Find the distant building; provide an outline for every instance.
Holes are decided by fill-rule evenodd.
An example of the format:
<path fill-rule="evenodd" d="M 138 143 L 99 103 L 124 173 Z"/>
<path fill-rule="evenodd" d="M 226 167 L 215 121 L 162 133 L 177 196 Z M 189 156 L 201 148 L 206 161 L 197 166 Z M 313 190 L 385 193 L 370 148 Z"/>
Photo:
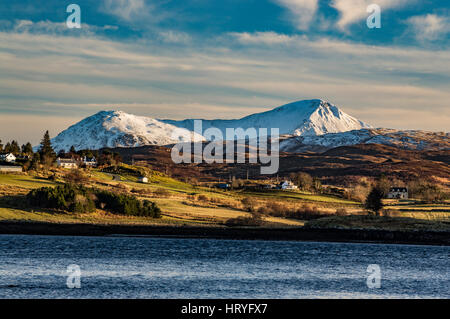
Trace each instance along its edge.
<path fill-rule="evenodd" d="M 6 153 L 4 154 L 0 154 L 0 161 L 8 162 L 9 163 L 15 163 L 16 160 L 16 156 L 14 154 L 10 153 Z"/>
<path fill-rule="evenodd" d="M 97 162 L 95 157 L 89 158 L 88 158 L 85 156 L 82 161 L 83 164 L 87 167 L 95 167 L 97 166 Z"/>
<path fill-rule="evenodd" d="M 392 187 L 388 193 L 387 196 L 387 198 L 392 199 L 408 199 L 409 197 L 408 189 L 405 187 Z"/>
<path fill-rule="evenodd" d="M 284 190 L 294 190 L 298 188 L 296 185 L 295 185 L 290 181 L 284 181 L 279 184 L 278 188 Z"/>
<path fill-rule="evenodd" d="M 0 164 L 0 172 L 13 173 L 22 172 L 23 170 L 21 166 L 1 166 Z"/>
<path fill-rule="evenodd" d="M 61 168 L 64 168 L 75 169 L 79 167 L 78 162 L 74 159 L 67 159 L 57 158 L 57 166 Z"/>
<path fill-rule="evenodd" d="M 140 179 L 138 179 L 140 183 L 148 183 L 148 178 L 144 176 L 140 177 L 138 178 Z"/>

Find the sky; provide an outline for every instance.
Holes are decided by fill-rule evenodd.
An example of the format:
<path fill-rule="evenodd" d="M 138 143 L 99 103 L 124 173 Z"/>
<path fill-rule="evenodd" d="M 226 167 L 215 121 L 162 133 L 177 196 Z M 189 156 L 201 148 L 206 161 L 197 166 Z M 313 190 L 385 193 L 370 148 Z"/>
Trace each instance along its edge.
<path fill-rule="evenodd" d="M 37 144 L 46 129 L 52 137 L 76 122 L 101 110 L 121 110 L 129 113 L 157 118 L 237 118 L 299 100 L 320 98 L 337 105 L 347 113 L 376 127 L 448 131 L 450 120 L 450 2 L 434 0 L 141 0 L 44 0 L 10 0 L 0 2 L 0 139 L 4 143 L 12 139 Z M 66 7 L 74 2 L 81 8 L 81 28 L 68 28 Z M 368 28 L 366 20 L 371 14 L 366 8 L 374 2 L 381 8 L 381 28 Z"/>

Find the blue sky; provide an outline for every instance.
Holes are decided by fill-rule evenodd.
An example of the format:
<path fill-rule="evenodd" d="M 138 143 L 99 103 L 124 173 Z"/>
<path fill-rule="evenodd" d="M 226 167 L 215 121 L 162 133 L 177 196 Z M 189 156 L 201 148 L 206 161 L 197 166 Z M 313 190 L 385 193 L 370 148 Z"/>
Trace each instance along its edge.
<path fill-rule="evenodd" d="M 110 0 L 65 2 L 58 0 L 36 1 L 12 1 L 0 3 L 0 139 L 38 142 L 43 130 L 49 129 L 52 136 L 80 119 L 104 109 L 119 109 L 131 113 L 159 118 L 234 118 L 269 109 L 296 100 L 318 98 L 329 100 L 350 114 L 377 127 L 447 131 L 450 120 L 450 57 L 449 48 L 450 26 L 450 5 L 448 1 L 390 0 L 182 0 Z M 81 29 L 68 29 L 65 23 L 67 17 L 66 8 L 71 2 L 81 6 Z M 369 29 L 366 24 L 368 5 L 373 3 L 381 7 L 381 29 Z"/>

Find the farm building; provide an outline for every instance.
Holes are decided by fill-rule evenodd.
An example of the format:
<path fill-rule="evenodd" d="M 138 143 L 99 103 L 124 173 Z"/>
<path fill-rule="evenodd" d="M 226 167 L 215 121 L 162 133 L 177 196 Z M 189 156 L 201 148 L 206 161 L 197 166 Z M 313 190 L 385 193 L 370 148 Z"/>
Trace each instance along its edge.
<path fill-rule="evenodd" d="M 74 169 L 78 168 L 78 162 L 74 159 L 66 159 L 58 158 L 57 161 L 57 166 L 60 167 L 65 168 Z"/>
<path fill-rule="evenodd" d="M 5 154 L 0 154 L 0 161 L 8 162 L 9 163 L 14 163 L 16 160 L 16 156 L 14 154 L 10 153 L 3 153 Z"/>
<path fill-rule="evenodd" d="M 14 173 L 15 172 L 22 172 L 23 170 L 21 166 L 6 166 L 0 165 L 0 172 Z"/>
<path fill-rule="evenodd" d="M 82 163 L 87 167 L 96 167 L 97 165 L 97 161 L 95 157 L 89 158 L 85 156 L 86 157 L 83 157 Z"/>
<path fill-rule="evenodd" d="M 284 181 L 279 184 L 278 188 L 284 190 L 294 190 L 298 188 L 296 185 L 295 185 L 290 181 Z"/>
<path fill-rule="evenodd" d="M 408 189 L 405 187 L 392 187 L 388 193 L 387 196 L 387 198 L 392 199 L 408 199 L 409 195 L 408 193 Z"/>
<path fill-rule="evenodd" d="M 140 179 L 138 179 L 140 183 L 148 183 L 148 178 L 144 176 L 140 177 L 138 178 Z"/>

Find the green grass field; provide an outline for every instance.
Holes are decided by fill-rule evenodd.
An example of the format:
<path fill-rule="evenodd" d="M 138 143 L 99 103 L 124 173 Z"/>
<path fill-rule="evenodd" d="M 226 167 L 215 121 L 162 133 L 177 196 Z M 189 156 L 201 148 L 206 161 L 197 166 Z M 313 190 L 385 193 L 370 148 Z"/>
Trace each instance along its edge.
<path fill-rule="evenodd" d="M 163 212 L 163 219 L 155 220 L 150 218 L 118 216 L 99 211 L 91 214 L 69 214 L 40 211 L 23 210 L 16 207 L 3 207 L 0 199 L 0 220 L 16 220 L 64 223 L 134 224 L 175 224 L 179 225 L 190 224 L 211 226 L 225 223 L 228 219 L 249 216 L 240 203 L 241 199 L 245 197 L 251 197 L 257 200 L 260 206 L 267 202 L 274 201 L 296 207 L 306 204 L 315 206 L 323 212 L 332 213 L 338 208 L 345 208 L 348 214 L 364 215 L 362 204 L 333 196 L 293 191 L 284 191 L 274 190 L 265 192 L 231 191 L 224 191 L 212 188 L 194 186 L 171 178 L 159 173 L 148 172 L 149 184 L 139 183 L 136 174 L 120 174 L 120 181 L 112 179 L 115 174 L 102 172 L 96 169 L 88 170 L 89 181 L 86 186 L 91 186 L 130 192 L 141 198 L 145 198 L 156 202 Z M 419 227 L 431 226 L 425 222 L 445 222 L 450 220 L 450 204 L 418 204 L 414 200 L 404 201 L 389 201 L 385 202 L 390 217 L 397 222 L 402 223 L 401 218 L 408 218 L 403 220 L 405 227 L 413 227 L 411 220 L 424 221 Z M 49 186 L 55 186 L 60 182 L 65 171 L 57 170 L 58 177 L 56 182 L 45 178 L 22 174 L 0 174 L 0 196 L 20 194 L 26 194 L 30 189 Z M 305 221 L 276 217 L 264 216 L 265 222 L 281 227 L 303 227 Z M 370 219 L 364 219 L 364 223 L 353 222 L 352 227 L 361 226 L 370 227 Z M 198 201 L 192 200 L 192 195 L 204 195 L 207 201 Z M 315 225 L 330 225 L 343 219 L 319 222 Z M 388 227 L 385 219 L 382 224 L 377 219 L 378 227 Z M 157 189 L 166 191 L 165 195 L 158 196 Z M 127 165 L 128 170 L 134 168 Z"/>

